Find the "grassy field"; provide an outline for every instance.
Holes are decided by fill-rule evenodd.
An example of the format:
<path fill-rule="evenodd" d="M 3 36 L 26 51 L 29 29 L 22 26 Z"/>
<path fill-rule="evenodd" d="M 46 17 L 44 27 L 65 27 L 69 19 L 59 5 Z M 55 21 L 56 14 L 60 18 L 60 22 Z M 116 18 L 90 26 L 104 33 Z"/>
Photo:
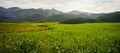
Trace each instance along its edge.
<path fill-rule="evenodd" d="M 120 53 L 120 23 L 94 23 L 76 24 L 67 24 L 49 23 L 0 23 L 0 53 Z"/>

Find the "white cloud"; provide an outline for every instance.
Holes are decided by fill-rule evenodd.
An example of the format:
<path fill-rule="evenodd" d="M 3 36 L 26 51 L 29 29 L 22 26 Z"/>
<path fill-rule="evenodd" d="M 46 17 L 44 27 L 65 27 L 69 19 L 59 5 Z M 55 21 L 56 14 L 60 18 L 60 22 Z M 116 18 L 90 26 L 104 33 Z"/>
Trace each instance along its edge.
<path fill-rule="evenodd" d="M 89 12 L 102 13 L 107 12 L 120 11 L 120 0 L 0 0 L 0 6 L 7 7 L 17 6 L 23 8 L 53 8 L 63 11 L 67 11 L 76 10 Z"/>

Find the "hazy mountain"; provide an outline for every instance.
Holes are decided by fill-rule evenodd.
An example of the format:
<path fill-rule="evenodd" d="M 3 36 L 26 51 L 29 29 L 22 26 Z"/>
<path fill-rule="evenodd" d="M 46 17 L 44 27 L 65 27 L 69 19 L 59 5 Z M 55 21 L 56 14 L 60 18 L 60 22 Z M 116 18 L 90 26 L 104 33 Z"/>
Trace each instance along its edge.
<path fill-rule="evenodd" d="M 7 11 L 8 12 L 15 12 L 23 9 L 19 8 L 20 7 L 10 7 L 12 8 L 8 8 Z"/>
<path fill-rule="evenodd" d="M 4 7 L 0 7 L 0 12 L 2 12 L 6 10 Z"/>
<path fill-rule="evenodd" d="M 83 17 L 88 17 L 95 18 L 99 16 L 104 15 L 104 13 L 100 13 L 98 14 L 85 12 L 75 11 L 75 10 L 67 13 L 75 15 L 81 15 Z"/>
<path fill-rule="evenodd" d="M 6 9 L 2 7 L 0 7 L 0 21 L 5 21 L 3 20 L 7 19 L 6 14 Z"/>
<path fill-rule="evenodd" d="M 75 11 L 67 12 L 67 13 L 60 11 L 59 11 L 55 9 L 41 9 L 43 8 L 37 9 L 23 9 L 18 7 L 14 7 L 8 8 L 7 9 L 3 7 L 0 7 L 0 21 L 62 21 L 73 18 L 93 18 L 97 17 L 101 15 L 104 15 L 102 14 L 98 14 L 85 12 Z"/>
<path fill-rule="evenodd" d="M 99 20 L 103 22 L 120 22 L 120 10 L 119 12 L 115 12 L 103 15 L 98 17 Z"/>

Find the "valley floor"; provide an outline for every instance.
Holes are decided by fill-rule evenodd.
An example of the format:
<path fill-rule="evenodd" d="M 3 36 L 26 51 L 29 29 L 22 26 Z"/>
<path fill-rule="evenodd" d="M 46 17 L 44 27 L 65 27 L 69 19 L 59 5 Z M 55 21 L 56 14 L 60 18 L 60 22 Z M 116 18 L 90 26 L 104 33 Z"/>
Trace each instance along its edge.
<path fill-rule="evenodd" d="M 49 23 L 0 23 L 0 53 L 120 53 L 120 23 L 94 23 L 76 24 L 67 24 Z"/>

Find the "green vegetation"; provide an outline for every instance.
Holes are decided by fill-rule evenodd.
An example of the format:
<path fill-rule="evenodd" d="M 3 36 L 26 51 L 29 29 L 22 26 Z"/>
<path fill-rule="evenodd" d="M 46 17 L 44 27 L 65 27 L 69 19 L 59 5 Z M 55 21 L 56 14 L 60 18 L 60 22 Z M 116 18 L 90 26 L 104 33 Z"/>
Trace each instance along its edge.
<path fill-rule="evenodd" d="M 47 30 L 48 28 L 48 26 L 46 25 L 40 25 L 32 23 L 33 24 L 27 23 L 19 23 L 21 24 L 17 23 L 8 23 L 10 24 L 5 23 L 1 23 L 0 26 L 0 33 L 7 33 L 16 32 L 14 33 L 21 32 L 27 32 L 34 31 Z"/>
<path fill-rule="evenodd" d="M 68 24 L 72 24 L 85 23 L 94 23 L 99 21 L 97 19 L 89 18 L 75 18 L 74 19 L 70 19 L 60 22 L 61 23 Z"/>
<path fill-rule="evenodd" d="M 78 11 L 64 12 L 53 9 L 22 9 L 17 7 L 13 7 L 9 8 L 0 7 L 0 53 L 120 53 L 120 14 L 119 10 L 118 12 L 106 13 L 97 13 L 99 14 L 83 12 Z M 58 23 L 46 23 L 48 22 L 60 22 Z M 98 22 L 108 22 L 106 23 L 96 23 Z M 42 22 L 40 23 L 31 23 L 33 22 Z M 117 22 L 118 23 L 113 23 L 113 22 Z M 9 23 L 12 22 L 14 23 Z M 81 23 L 83 24 L 78 24 Z M 22 23 L 19 23 L 20 22 Z"/>
<path fill-rule="evenodd" d="M 102 22 L 120 22 L 120 12 L 115 12 L 107 14 L 97 17 L 99 21 L 100 20 Z"/>
<path fill-rule="evenodd" d="M 0 53 L 120 53 L 120 23 L 94 23 L 76 24 L 67 24 L 49 23 L 0 23 Z"/>

